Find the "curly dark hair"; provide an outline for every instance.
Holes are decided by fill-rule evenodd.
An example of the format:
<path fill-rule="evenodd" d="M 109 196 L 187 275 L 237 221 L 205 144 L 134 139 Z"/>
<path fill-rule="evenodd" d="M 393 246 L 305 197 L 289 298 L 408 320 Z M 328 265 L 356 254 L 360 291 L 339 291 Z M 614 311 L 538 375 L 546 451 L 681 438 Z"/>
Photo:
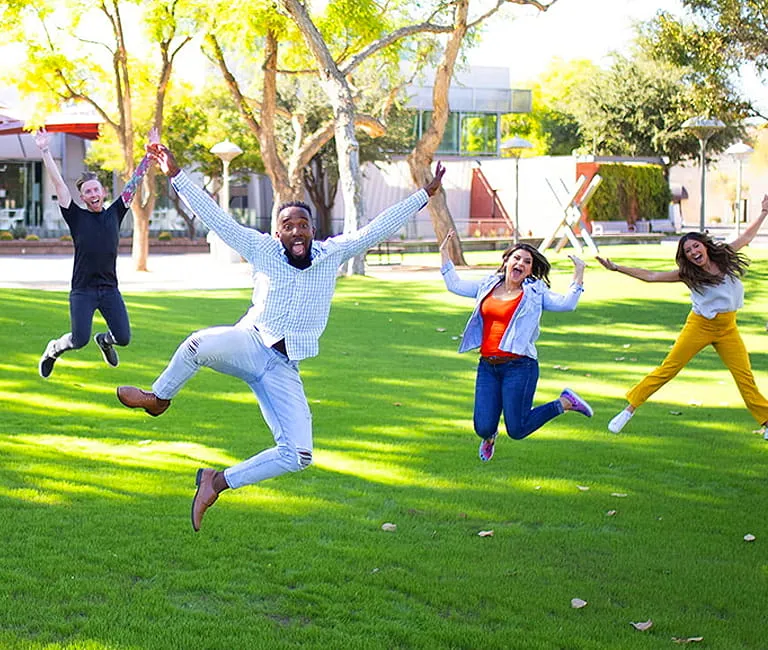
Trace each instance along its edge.
<path fill-rule="evenodd" d="M 506 264 L 510 256 L 517 250 L 524 250 L 530 253 L 533 259 L 531 277 L 541 280 L 545 283 L 547 287 L 550 287 L 549 273 L 551 269 L 551 265 L 545 256 L 534 247 L 525 243 L 509 246 L 504 252 L 502 258 L 502 263 L 497 272 L 502 278 L 506 278 Z"/>
<path fill-rule="evenodd" d="M 293 207 L 297 207 L 305 211 L 309 219 L 310 225 L 314 225 L 314 220 L 311 208 L 308 204 L 302 201 L 293 200 L 291 201 L 287 201 L 283 203 L 278 206 L 277 214 L 279 215 L 284 208 Z"/>
<path fill-rule="evenodd" d="M 684 248 L 686 241 L 695 240 L 703 244 L 711 261 L 715 263 L 723 275 L 728 275 L 732 277 L 743 277 L 750 263 L 748 258 L 732 248 L 729 244 L 713 240 L 707 232 L 689 232 L 679 240 L 675 259 L 679 270 L 680 279 L 692 290 L 700 290 L 705 286 L 713 286 L 719 284 L 722 280 L 719 276 L 713 275 L 692 263 L 685 256 Z"/>

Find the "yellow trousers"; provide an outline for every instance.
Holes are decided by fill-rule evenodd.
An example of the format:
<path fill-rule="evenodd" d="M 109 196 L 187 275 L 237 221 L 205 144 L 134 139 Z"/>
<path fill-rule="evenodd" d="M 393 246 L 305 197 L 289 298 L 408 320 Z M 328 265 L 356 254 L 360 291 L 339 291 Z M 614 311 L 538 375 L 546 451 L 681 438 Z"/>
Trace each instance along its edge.
<path fill-rule="evenodd" d="M 711 320 L 690 312 L 683 328 L 673 347 L 660 366 L 650 373 L 628 392 L 626 396 L 630 405 L 636 408 L 643 404 L 652 394 L 677 375 L 690 360 L 707 345 L 712 345 L 732 375 L 747 408 L 760 425 L 768 423 L 768 401 L 759 391 L 756 385 L 748 354 L 736 324 L 736 312 L 721 313 Z"/>

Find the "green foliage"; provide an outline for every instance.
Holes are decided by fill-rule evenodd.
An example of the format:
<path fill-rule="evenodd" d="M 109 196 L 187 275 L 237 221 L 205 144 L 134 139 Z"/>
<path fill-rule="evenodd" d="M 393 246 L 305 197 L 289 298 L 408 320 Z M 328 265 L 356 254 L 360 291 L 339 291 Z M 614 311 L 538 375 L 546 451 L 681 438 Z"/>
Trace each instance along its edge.
<path fill-rule="evenodd" d="M 27 241 L 39 241 L 39 236 L 33 233 L 29 234 L 28 234 L 23 238 Z"/>
<path fill-rule="evenodd" d="M 171 233 L 166 231 L 161 231 L 157 236 L 158 241 L 171 241 L 173 237 Z"/>
<path fill-rule="evenodd" d="M 3 230 L 1 231 L 0 232 L 0 241 L 12 241 L 14 238 L 13 233 L 7 230 Z"/>
<path fill-rule="evenodd" d="M 590 221 L 626 221 L 632 224 L 639 219 L 660 219 L 667 218 L 671 193 L 663 168 L 657 165 L 625 164 L 601 164 L 598 172 L 603 180 L 587 205 Z"/>
<path fill-rule="evenodd" d="M 14 239 L 24 239 L 27 235 L 27 230 L 25 226 L 21 223 L 17 223 L 11 231 Z"/>
<path fill-rule="evenodd" d="M 72 240 L 72 236 L 68 234 L 64 234 L 66 235 L 61 235 L 59 238 L 60 241 L 67 242 L 71 242 Z"/>
<path fill-rule="evenodd" d="M 742 65 L 755 62 L 745 55 L 731 29 L 710 21 L 680 19 L 666 12 L 659 12 L 652 20 L 639 26 L 637 43 L 643 56 L 676 70 L 679 78 L 679 90 L 687 106 L 687 117 L 698 115 L 716 116 L 728 125 L 738 124 L 747 117 L 755 115 L 755 110 L 742 95 L 735 83 Z M 733 141 L 735 134 L 726 132 L 712 138 L 712 148 L 720 151 Z M 764 24 L 759 29 L 764 32 Z"/>

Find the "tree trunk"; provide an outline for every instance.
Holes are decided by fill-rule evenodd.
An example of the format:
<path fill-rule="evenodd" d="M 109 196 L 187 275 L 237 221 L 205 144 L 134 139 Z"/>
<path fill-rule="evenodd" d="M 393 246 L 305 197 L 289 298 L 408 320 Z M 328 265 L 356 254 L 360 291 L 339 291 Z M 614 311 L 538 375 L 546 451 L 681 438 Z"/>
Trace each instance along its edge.
<path fill-rule="evenodd" d="M 321 35 L 311 20 L 304 5 L 297 0 L 280 0 L 293 19 L 318 63 L 320 77 L 334 112 L 334 127 L 339 170 L 339 182 L 345 205 L 345 217 L 344 232 L 351 232 L 359 228 L 364 211 L 361 188 L 361 179 L 359 159 L 359 146 L 355 133 L 355 106 L 351 90 L 344 76 L 339 69 Z M 365 275 L 364 253 L 346 262 L 346 275 L 358 274 Z"/>
<path fill-rule="evenodd" d="M 458 0 L 457 4 L 453 29 L 449 37 L 441 60 L 436 70 L 433 92 L 433 114 L 428 128 L 407 158 L 412 178 L 417 187 L 422 187 L 433 178 L 431 167 L 435 154 L 443 137 L 450 110 L 448 98 L 450 85 L 456 62 L 463 40 L 466 35 L 469 0 Z M 455 230 L 455 224 L 446 204 L 444 191 L 441 187 L 440 192 L 429 202 L 428 209 L 433 228 L 438 242 L 442 242 L 449 230 Z M 455 265 L 466 265 L 459 238 L 457 237 L 450 242 L 449 255 Z"/>

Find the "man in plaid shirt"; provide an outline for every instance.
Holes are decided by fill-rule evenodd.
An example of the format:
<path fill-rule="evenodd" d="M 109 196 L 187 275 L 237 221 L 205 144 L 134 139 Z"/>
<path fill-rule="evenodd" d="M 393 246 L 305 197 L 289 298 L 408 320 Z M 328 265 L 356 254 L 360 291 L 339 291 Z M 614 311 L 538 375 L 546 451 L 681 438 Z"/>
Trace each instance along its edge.
<path fill-rule="evenodd" d="M 148 392 L 128 385 L 117 388 L 117 397 L 126 407 L 142 408 L 152 416 L 160 416 L 183 386 L 202 366 L 243 379 L 253 389 L 276 445 L 224 470 L 198 469 L 191 514 L 193 530 L 198 531 L 204 514 L 226 488 L 238 488 L 286 473 L 303 470 L 312 463 L 312 434 L 311 415 L 299 373 L 299 361 L 318 354 L 318 340 L 326 326 L 339 265 L 393 235 L 439 190 L 445 169 L 438 163 L 434 178 L 427 186 L 390 208 L 361 229 L 316 242 L 310 207 L 300 201 L 280 205 L 275 238 L 241 225 L 225 212 L 178 167 L 172 154 L 164 145 L 156 144 L 147 148 L 182 199 L 203 222 L 252 265 L 254 285 L 251 308 L 234 326 L 211 327 L 194 333 L 180 345 L 166 368 Z"/>

